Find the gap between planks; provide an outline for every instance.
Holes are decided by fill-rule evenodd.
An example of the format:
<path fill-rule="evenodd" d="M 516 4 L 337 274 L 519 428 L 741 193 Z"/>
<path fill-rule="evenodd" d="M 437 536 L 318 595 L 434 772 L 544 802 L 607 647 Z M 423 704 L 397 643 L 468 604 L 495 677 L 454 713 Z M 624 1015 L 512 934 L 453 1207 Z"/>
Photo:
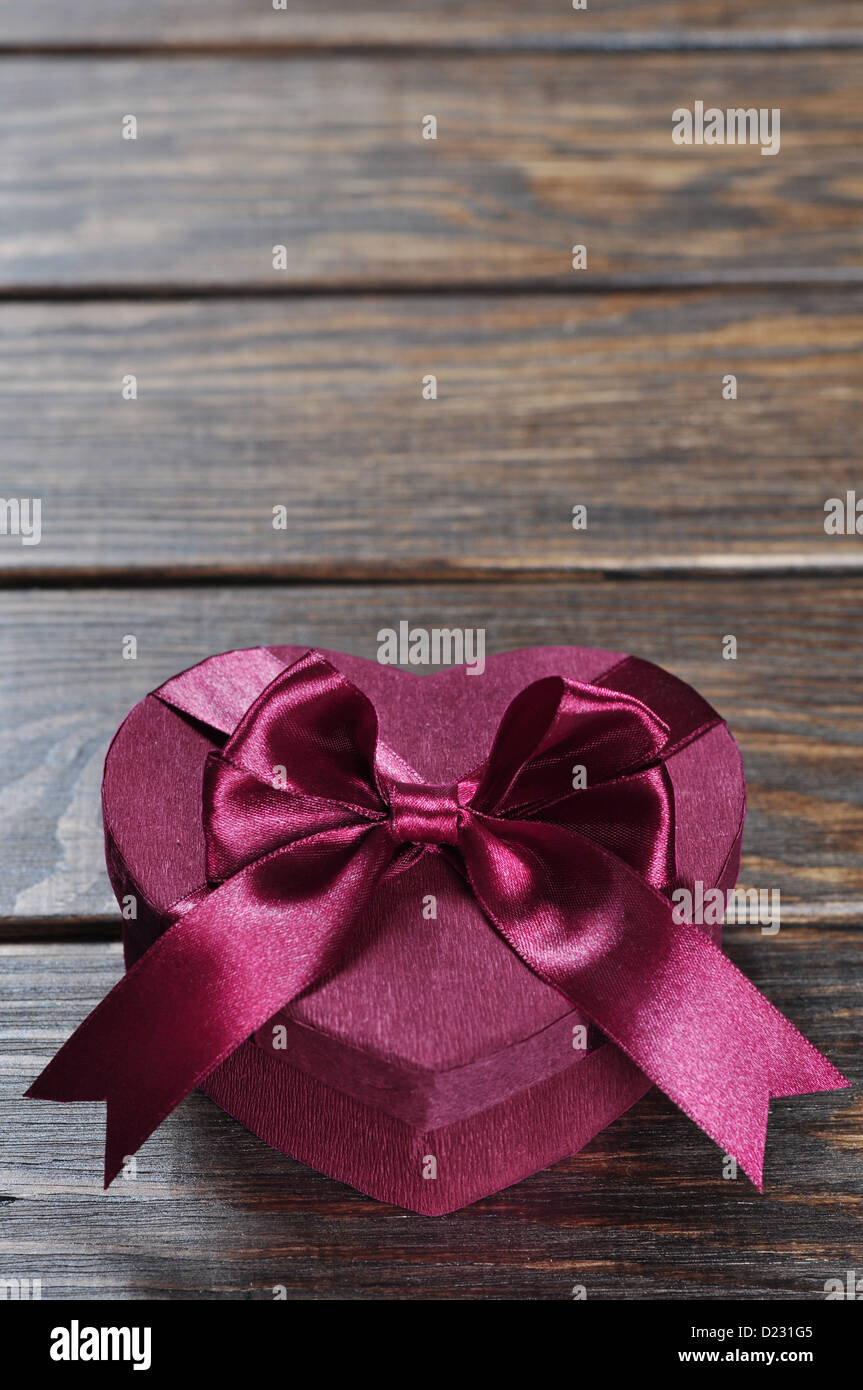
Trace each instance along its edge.
<path fill-rule="evenodd" d="M 486 297 L 514 299 L 549 295 L 575 298 L 632 294 L 677 294 L 713 292 L 721 296 L 731 290 L 761 292 L 791 288 L 801 291 L 863 284 L 863 267 L 847 266 L 798 268 L 770 267 L 736 270 L 678 272 L 671 276 L 619 272 L 609 276 L 586 272 L 576 279 L 569 275 L 530 278 L 421 281 L 412 279 L 314 280 L 284 283 L 270 279 L 247 282 L 141 282 L 132 284 L 82 283 L 19 284 L 0 281 L 0 303 L 171 302 L 180 300 L 370 298 L 399 298 Z"/>
<path fill-rule="evenodd" d="M 514 560 L 511 565 L 466 563 L 432 557 L 420 562 L 384 565 L 379 562 L 248 566 L 169 566 L 125 568 L 116 566 L 69 568 L 33 567 L 26 569 L 0 567 L 0 591 L 116 588 L 145 590 L 150 588 L 203 589 L 227 585 L 245 587 L 257 585 L 320 588 L 371 584 L 386 587 L 415 583 L 435 587 L 451 584 L 560 584 L 572 579 L 582 583 L 602 583 L 651 581 L 677 583 L 688 575 L 701 581 L 808 579 L 814 581 L 856 576 L 863 573 L 863 551 L 802 558 L 793 554 L 772 556 L 761 553 L 707 557 L 662 555 L 633 564 L 611 558 L 603 562 L 592 557 L 563 567 L 532 567 L 529 562 Z"/>
<path fill-rule="evenodd" d="M 577 54 L 638 56 L 644 53 L 834 51 L 846 51 L 863 47 L 863 29 L 823 32 L 809 30 L 732 32 L 727 30 L 679 31 L 634 31 L 609 34 L 496 36 L 430 41 L 355 42 L 319 40 L 203 41 L 133 42 L 42 42 L 0 43 L 0 59 L 44 57 L 79 59 L 194 59 L 225 58 L 301 60 L 320 56 L 372 58 L 409 57 L 495 56 Z"/>

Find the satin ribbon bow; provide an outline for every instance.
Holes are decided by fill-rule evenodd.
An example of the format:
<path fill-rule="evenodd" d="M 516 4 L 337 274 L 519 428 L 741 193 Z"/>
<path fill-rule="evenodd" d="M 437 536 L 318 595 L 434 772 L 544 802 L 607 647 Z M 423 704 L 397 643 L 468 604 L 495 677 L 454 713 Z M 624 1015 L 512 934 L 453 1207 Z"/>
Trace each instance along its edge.
<path fill-rule="evenodd" d="M 105 1186 L 171 1110 L 227 1056 L 285 1005 L 336 966 L 378 883 L 387 875 L 404 872 L 429 850 L 444 854 L 469 883 L 485 915 L 527 966 L 579 1009 L 743 1168 L 760 1189 L 770 1097 L 842 1088 L 847 1081 L 732 964 L 698 926 L 675 922 L 667 892 L 675 882 L 673 793 L 665 762 L 671 750 L 668 726 L 640 700 L 618 691 L 547 676 L 526 687 L 506 709 L 485 764 L 448 785 L 428 786 L 379 739 L 376 709 L 319 653 L 311 651 L 272 680 L 243 716 L 223 748 L 207 758 L 202 791 L 208 883 L 171 912 L 176 919 L 69 1039 L 27 1093 L 42 1099 L 107 1101 Z"/>

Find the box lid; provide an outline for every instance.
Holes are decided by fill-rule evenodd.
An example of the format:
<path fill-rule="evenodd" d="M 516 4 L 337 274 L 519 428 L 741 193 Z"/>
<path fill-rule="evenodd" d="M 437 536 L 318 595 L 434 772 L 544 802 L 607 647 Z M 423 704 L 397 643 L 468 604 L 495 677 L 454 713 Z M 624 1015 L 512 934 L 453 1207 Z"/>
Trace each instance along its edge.
<path fill-rule="evenodd" d="M 418 1127 L 430 1128 L 464 1117 L 581 1061 L 602 1037 L 555 989 L 533 975 L 487 921 L 461 878 L 442 855 L 430 848 L 412 868 L 380 885 L 346 955 L 330 975 L 283 1009 L 254 1036 L 258 1045 L 325 1082 Z M 135 959 L 164 928 L 162 913 L 205 882 L 201 782 L 206 754 L 225 737 L 170 703 L 172 682 L 136 706 L 115 737 L 107 758 L 103 797 L 109 869 L 117 897 L 132 892 L 139 898 L 138 921 L 125 923 L 128 959 Z M 323 654 L 376 704 L 382 739 L 431 783 L 450 782 L 483 761 L 507 703 L 529 682 L 550 674 L 602 685 L 607 679 L 636 696 L 642 670 L 656 683 L 657 668 L 620 653 L 558 646 L 489 656 L 481 676 L 461 666 L 423 677 L 351 655 Z M 744 796 L 740 756 L 726 726 L 719 722 L 668 760 L 677 808 L 676 860 L 679 883 L 729 886 L 737 877 Z M 304 654 L 305 647 L 275 647 L 213 657 L 205 665 L 227 701 L 252 702 L 241 690 L 244 678 L 257 680 L 256 694 L 271 674 Z M 700 696 L 675 678 L 663 672 L 665 718 Z"/>

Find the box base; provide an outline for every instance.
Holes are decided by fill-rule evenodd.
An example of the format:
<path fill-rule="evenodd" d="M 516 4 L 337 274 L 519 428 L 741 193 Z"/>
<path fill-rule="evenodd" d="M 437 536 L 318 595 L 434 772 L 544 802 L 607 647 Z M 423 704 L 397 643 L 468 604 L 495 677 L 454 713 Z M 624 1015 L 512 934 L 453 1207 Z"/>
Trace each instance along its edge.
<path fill-rule="evenodd" d="M 492 1194 L 575 1153 L 650 1090 L 650 1082 L 619 1049 L 606 1042 L 574 1065 L 475 1115 L 433 1130 L 419 1130 L 384 1112 L 371 1108 L 246 1042 L 211 1074 L 200 1088 L 223 1109 L 270 1146 L 371 1197 L 429 1217 L 452 1212 Z"/>

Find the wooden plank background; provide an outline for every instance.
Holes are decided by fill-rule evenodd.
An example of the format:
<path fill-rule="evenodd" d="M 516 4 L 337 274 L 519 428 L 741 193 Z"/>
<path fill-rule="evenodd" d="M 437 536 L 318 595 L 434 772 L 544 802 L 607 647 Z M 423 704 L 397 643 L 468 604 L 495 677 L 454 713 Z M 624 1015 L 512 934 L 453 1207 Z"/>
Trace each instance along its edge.
<path fill-rule="evenodd" d="M 489 650 L 566 642 L 636 651 L 693 682 L 727 717 L 745 755 L 749 797 L 742 882 L 782 890 L 782 929 L 774 938 L 744 927 L 727 934 L 729 954 L 855 1082 L 859 1079 L 863 830 L 860 537 L 824 534 L 824 500 L 863 487 L 859 463 L 863 264 L 859 5 L 847 1 L 619 0 L 575 13 L 561 0 L 378 0 L 367 10 L 340 0 L 276 10 L 255 0 L 0 2 L 0 494 L 43 499 L 43 541 L 0 537 L 0 1277 L 42 1277 L 45 1298 L 269 1298 L 278 1283 L 295 1299 L 567 1299 L 578 1282 L 595 1298 L 817 1298 L 826 1280 L 863 1267 L 860 1091 L 773 1103 L 764 1194 L 721 1176 L 721 1154 L 655 1091 L 578 1156 L 464 1211 L 433 1221 L 375 1203 L 266 1148 L 200 1095 L 191 1096 L 140 1151 L 138 1177 L 101 1194 L 101 1109 L 23 1102 L 25 1085 L 120 974 L 119 931 L 102 858 L 98 789 L 106 743 L 127 709 L 168 675 L 218 649 L 274 642 L 304 642 L 375 656 L 377 628 L 398 622 L 486 627 Z M 700 98 L 708 104 L 782 107 L 782 153 L 672 146 L 671 110 Z M 570 270 L 573 243 L 588 244 L 588 271 Z M 421 116 L 438 115 L 438 142 L 420 139 Z M 140 119 L 138 142 L 119 138 L 126 112 Z M 572 531 L 571 507 L 588 506 L 588 530 Z M 739 399 L 722 401 L 724 374 L 738 376 Z M 121 659 L 124 635 L 137 635 L 138 660 Z M 276 243 L 288 247 L 286 272 L 270 268 Z M 438 400 L 421 399 L 425 374 L 438 377 Z M 721 658 L 726 633 L 738 637 L 738 661 Z M 126 374 L 138 377 L 138 400 L 120 398 Z M 288 530 L 272 529 L 275 504 L 288 507 Z"/>
<path fill-rule="evenodd" d="M 307 578 L 381 575 L 485 574 L 498 571 L 807 567 L 859 568 L 860 537 L 825 535 L 824 500 L 856 486 L 862 378 L 863 288 L 569 296 L 433 296 L 11 304 L 0 315 L 0 420 L 6 494 L 42 497 L 43 543 L 0 548 L 0 572 L 32 579 L 88 571 Z M 120 384 L 129 371 L 138 377 L 138 400 L 123 401 Z M 421 383 L 429 371 L 437 377 L 438 400 L 423 400 Z M 587 530 L 572 531 L 572 506 L 588 506 Z M 725 373 L 738 376 L 738 400 L 722 399 Z M 287 507 L 288 529 L 273 530 L 273 506 Z"/>
<path fill-rule="evenodd" d="M 561 0 L 442 0 L 377 0 L 361 7 L 349 0 L 317 0 L 312 6 L 299 0 L 286 0 L 283 11 L 256 0 L 153 0 L 78 0 L 71 6 L 64 0 L 44 0 L 22 5 L 19 0 L 0 0 L 0 44 L 39 46 L 151 45 L 158 47 L 194 44 L 208 50 L 221 45 L 236 49 L 240 44 L 300 46 L 475 46 L 483 48 L 548 44 L 576 46 L 603 43 L 629 43 L 641 49 L 653 43 L 678 46 L 694 43 L 730 46 L 755 43 L 809 45 L 820 40 L 858 39 L 863 35 L 859 7 L 854 0 L 786 0 L 630 0 L 596 0 L 578 13 Z"/>
<path fill-rule="evenodd" d="M 619 54 L 407 57 L 354 56 L 106 59 L 25 57 L 2 64 L 3 100 L 16 118 L 3 128 L 0 288 L 254 287 L 260 290 L 456 285 L 592 287 L 597 285 L 862 279 L 863 244 L 858 201 L 863 178 L 863 105 L 859 52 L 776 53 Z M 781 108 L 781 154 L 765 158 L 755 146 L 678 147 L 671 141 L 672 111 L 699 99 L 709 105 Z M 438 139 L 422 139 L 421 119 L 430 112 L 438 119 Z M 120 136 L 125 113 L 138 118 L 137 141 Z M 587 246 L 587 270 L 572 270 L 572 246 Z M 287 269 L 274 271 L 272 248 L 288 246 Z"/>

